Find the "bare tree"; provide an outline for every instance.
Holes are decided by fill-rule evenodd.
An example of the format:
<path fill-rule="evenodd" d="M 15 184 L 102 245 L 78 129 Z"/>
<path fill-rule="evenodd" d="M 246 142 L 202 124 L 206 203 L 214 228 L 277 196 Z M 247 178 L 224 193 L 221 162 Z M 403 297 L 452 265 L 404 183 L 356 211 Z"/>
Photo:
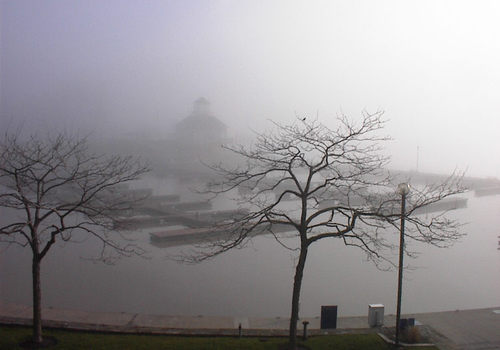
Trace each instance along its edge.
<path fill-rule="evenodd" d="M 95 155 L 89 152 L 86 138 L 72 137 L 60 134 L 53 138 L 49 137 L 45 139 L 33 136 L 23 142 L 19 135 L 5 135 L 0 142 L 0 206 L 9 211 L 13 219 L 0 225 L 0 241 L 9 244 L 17 244 L 31 249 L 32 256 L 33 304 L 33 342 L 42 343 L 40 266 L 42 260 L 57 240 L 67 241 L 79 231 L 88 233 L 102 242 L 100 258 L 105 259 L 109 257 L 108 251 L 118 252 L 118 256 L 128 256 L 142 253 L 141 249 L 133 244 L 124 244 L 113 238 L 111 230 L 113 217 L 128 207 L 133 198 L 123 194 L 123 184 L 129 181 L 136 180 L 149 169 L 137 160 L 129 157 Z"/>
<path fill-rule="evenodd" d="M 370 113 L 364 112 L 360 121 L 356 123 L 341 115 L 337 120 L 337 128 L 331 129 L 314 120 L 301 119 L 290 125 L 275 124 L 274 131 L 258 134 L 253 147 L 225 147 L 245 160 L 240 165 L 232 167 L 221 164 L 212 166 L 222 180 L 211 184 L 208 191 L 216 196 L 238 190 L 241 204 L 251 208 L 249 214 L 231 225 L 231 237 L 211 244 L 190 258 L 198 261 L 206 259 L 243 244 L 255 233 L 270 230 L 281 244 L 279 231 L 294 231 L 298 240 L 298 257 L 295 270 L 289 331 L 289 342 L 292 349 L 296 347 L 297 323 L 299 315 L 299 302 L 303 273 L 309 248 L 314 243 L 327 238 L 341 238 L 346 245 L 358 247 L 365 251 L 368 257 L 377 263 L 387 260 L 386 249 L 394 249 L 394 242 L 386 238 L 386 228 L 399 225 L 401 197 L 396 196 L 394 179 L 385 169 L 389 158 L 382 155 L 382 145 L 389 137 L 379 135 L 385 124 L 382 112 Z M 405 214 L 408 225 L 407 232 L 409 237 L 438 245 L 446 245 L 460 237 L 459 224 L 441 215 L 423 217 L 414 215 L 418 209 L 464 190 L 459 185 L 460 176 L 452 176 L 442 184 L 414 188 L 408 198 L 408 209 Z"/>

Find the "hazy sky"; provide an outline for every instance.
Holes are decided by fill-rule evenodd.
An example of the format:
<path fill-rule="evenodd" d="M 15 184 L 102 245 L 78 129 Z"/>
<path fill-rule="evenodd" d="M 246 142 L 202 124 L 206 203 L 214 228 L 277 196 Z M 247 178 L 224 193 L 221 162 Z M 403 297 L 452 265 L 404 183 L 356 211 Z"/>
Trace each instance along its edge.
<path fill-rule="evenodd" d="M 56 125 L 67 129 L 81 128 L 123 134 L 134 132 L 151 132 L 156 136 L 190 112 L 192 101 L 202 95 L 211 100 L 213 113 L 227 124 L 233 134 L 239 135 L 250 126 L 257 129 L 267 125 L 265 120 L 291 121 L 297 115 L 317 115 L 326 124 L 333 125 L 335 115 L 341 111 L 357 119 L 362 109 L 372 111 L 383 109 L 390 121 L 386 130 L 395 140 L 388 145 L 395 168 L 412 169 L 416 168 L 417 146 L 420 150 L 419 170 L 449 172 L 456 168 L 467 169 L 469 174 L 500 177 L 500 23 L 500 1 L 255 1 L 198 1 L 56 0 L 34 1 L 13 0 L 1 2 L 0 52 L 1 124 L 3 128 L 21 122 L 35 129 Z"/>

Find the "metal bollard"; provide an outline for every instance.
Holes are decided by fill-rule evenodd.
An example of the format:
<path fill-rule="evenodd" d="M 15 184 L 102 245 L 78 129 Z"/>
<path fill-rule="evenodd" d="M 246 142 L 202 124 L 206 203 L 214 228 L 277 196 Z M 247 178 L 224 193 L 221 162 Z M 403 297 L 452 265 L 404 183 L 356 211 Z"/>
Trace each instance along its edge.
<path fill-rule="evenodd" d="M 238 330 L 238 335 L 240 339 L 242 336 L 242 327 L 241 323 L 239 323 Z"/>
<path fill-rule="evenodd" d="M 303 339 L 304 341 L 307 340 L 307 326 L 309 323 L 308 321 L 304 321 L 302 322 L 303 324 Z"/>

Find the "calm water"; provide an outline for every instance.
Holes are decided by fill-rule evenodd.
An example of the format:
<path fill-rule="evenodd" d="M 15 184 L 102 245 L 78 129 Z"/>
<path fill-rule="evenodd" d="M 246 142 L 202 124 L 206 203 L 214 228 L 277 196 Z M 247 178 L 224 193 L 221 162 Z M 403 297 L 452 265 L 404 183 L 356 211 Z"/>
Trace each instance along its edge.
<path fill-rule="evenodd" d="M 283 248 L 270 236 L 256 237 L 245 249 L 233 250 L 210 261 L 195 265 L 180 264 L 165 258 L 186 251 L 190 247 L 157 248 L 149 244 L 149 229 L 129 234 L 150 250 L 151 259 L 135 258 L 123 259 L 113 266 L 85 261 L 81 257 L 90 257 L 99 243 L 91 239 L 78 244 L 66 243 L 53 248 L 42 263 L 43 305 L 86 310 L 162 314 L 260 316 L 289 316 L 295 254 Z M 412 247 L 422 253 L 415 259 L 405 259 L 413 268 L 405 270 L 402 312 L 422 312 L 500 306 L 500 250 L 497 250 L 500 231 L 500 196 L 476 198 L 469 195 L 469 207 L 452 213 L 469 224 L 464 228 L 468 236 L 447 250 L 417 244 Z M 324 240 L 312 246 L 308 257 L 301 298 L 301 315 L 306 316 L 318 316 L 322 305 L 338 305 L 340 316 L 366 315 L 369 303 L 385 303 L 387 313 L 395 313 L 397 271 L 379 271 L 370 262 L 365 262 L 363 253 L 355 248 L 346 248 L 337 240 Z M 31 304 L 30 250 L 17 247 L 0 250 L 0 299 L 5 302 Z"/>

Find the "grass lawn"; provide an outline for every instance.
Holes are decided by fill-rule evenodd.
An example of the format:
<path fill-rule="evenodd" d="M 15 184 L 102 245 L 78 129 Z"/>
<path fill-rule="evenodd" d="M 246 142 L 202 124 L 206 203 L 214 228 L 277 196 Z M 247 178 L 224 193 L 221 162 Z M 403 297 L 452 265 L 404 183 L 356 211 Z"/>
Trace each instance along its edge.
<path fill-rule="evenodd" d="M 286 342 L 285 338 L 244 337 L 240 339 L 231 337 L 207 337 L 165 336 L 121 334 L 106 334 L 70 331 L 56 330 L 45 330 L 44 335 L 56 337 L 59 343 L 49 349 L 104 349 L 108 350 L 139 349 L 163 349 L 196 350 L 200 349 L 213 350 L 224 350 L 277 349 Z M 367 350 L 382 350 L 394 348 L 386 344 L 375 334 L 349 334 L 347 335 L 336 335 L 312 337 L 302 344 L 312 350 L 334 349 Z M 31 329 L 27 327 L 10 327 L 1 326 L 0 331 L 0 349 L 22 349 L 17 345 L 31 335 Z M 432 346 L 431 348 L 414 348 L 420 350 L 427 349 L 438 350 Z"/>

